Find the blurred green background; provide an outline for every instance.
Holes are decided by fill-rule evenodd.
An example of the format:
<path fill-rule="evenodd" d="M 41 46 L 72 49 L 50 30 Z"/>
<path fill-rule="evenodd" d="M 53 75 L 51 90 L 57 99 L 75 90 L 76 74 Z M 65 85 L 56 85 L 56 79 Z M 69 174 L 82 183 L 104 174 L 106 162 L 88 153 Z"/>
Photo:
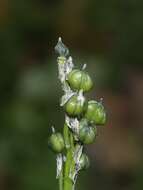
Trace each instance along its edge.
<path fill-rule="evenodd" d="M 55 155 L 48 150 L 47 139 L 51 132 L 51 126 L 54 125 L 57 130 L 61 131 L 64 119 L 64 114 L 62 110 L 59 106 L 59 100 L 62 95 L 62 91 L 57 76 L 57 71 L 56 56 L 54 51 L 54 47 L 60 35 L 63 39 L 64 43 L 69 47 L 70 52 L 77 67 L 81 68 L 83 63 L 87 63 L 87 69 L 91 75 L 95 83 L 95 87 L 89 96 L 98 100 L 102 97 L 104 98 L 104 104 L 108 113 L 108 124 L 103 128 L 99 128 L 99 135 L 95 144 L 87 147 L 87 151 L 91 159 L 91 168 L 86 172 L 81 172 L 77 186 L 77 190 L 143 190 L 143 63 L 143 55 L 142 51 L 143 37 L 143 0 L 137 0 L 66 0 L 62 1 L 58 0 L 0 0 L 0 190 L 58 190 L 56 176 Z"/>

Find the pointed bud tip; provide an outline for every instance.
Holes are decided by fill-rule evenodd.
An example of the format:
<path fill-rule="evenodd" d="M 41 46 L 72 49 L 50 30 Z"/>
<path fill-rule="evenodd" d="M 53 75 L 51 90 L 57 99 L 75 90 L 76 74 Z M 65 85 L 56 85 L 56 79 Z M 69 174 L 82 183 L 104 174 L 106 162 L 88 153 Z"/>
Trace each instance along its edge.
<path fill-rule="evenodd" d="M 62 42 L 62 38 L 60 36 L 58 39 L 58 42 Z"/>
<path fill-rule="evenodd" d="M 64 56 L 65 57 L 69 55 L 69 51 L 67 47 L 66 47 L 62 41 L 62 39 L 60 36 L 58 39 L 58 42 L 56 46 L 55 45 L 55 49 L 56 53 L 57 53 L 61 56 Z"/>

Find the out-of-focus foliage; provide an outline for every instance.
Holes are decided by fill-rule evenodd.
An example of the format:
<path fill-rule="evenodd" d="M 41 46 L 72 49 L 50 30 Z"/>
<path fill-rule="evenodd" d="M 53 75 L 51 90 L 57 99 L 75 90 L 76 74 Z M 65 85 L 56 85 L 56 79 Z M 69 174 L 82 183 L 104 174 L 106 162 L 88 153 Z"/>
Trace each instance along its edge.
<path fill-rule="evenodd" d="M 86 63 L 96 85 L 91 96 L 98 98 L 104 97 L 104 99 L 108 114 L 108 122 L 105 128 L 101 130 L 96 143 L 88 149 L 91 159 L 91 167 L 87 173 L 82 173 L 78 183 L 78 189 L 120 190 L 124 189 L 129 190 L 139 190 L 143 188 L 143 184 L 142 180 L 143 176 L 142 151 L 143 143 L 142 139 L 143 129 L 143 121 L 142 117 L 143 111 L 143 81 L 142 68 L 143 57 L 142 53 L 143 31 L 143 2 L 140 0 L 111 0 L 105 1 L 85 0 L 81 1 L 73 0 L 66 0 L 62 1 L 56 0 L 15 0 L 11 1 L 5 0 L 1 0 L 0 5 L 0 112 L 0 190 L 44 190 L 59 189 L 55 178 L 56 172 L 55 157 L 48 148 L 47 139 L 51 132 L 51 126 L 54 125 L 57 131 L 62 129 L 64 118 L 62 110 L 59 106 L 59 99 L 62 95 L 62 91 L 57 76 L 56 56 L 53 50 L 59 36 L 62 36 L 63 40 L 71 51 L 75 64 L 80 69 L 84 63 Z"/>

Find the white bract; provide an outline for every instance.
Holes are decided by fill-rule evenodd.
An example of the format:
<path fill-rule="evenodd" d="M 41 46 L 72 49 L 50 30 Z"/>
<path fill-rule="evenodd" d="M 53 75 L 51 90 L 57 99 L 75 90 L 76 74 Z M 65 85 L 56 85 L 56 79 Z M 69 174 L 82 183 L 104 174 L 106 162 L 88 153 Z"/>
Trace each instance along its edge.
<path fill-rule="evenodd" d="M 67 114 L 65 118 L 66 123 L 71 130 L 72 128 L 72 130 L 75 134 L 79 134 L 79 122 L 77 118 L 70 118 Z"/>
<path fill-rule="evenodd" d="M 62 154 L 61 153 L 57 155 L 57 160 L 56 158 L 57 162 L 57 173 L 56 178 L 58 179 L 62 171 L 63 161 Z"/>

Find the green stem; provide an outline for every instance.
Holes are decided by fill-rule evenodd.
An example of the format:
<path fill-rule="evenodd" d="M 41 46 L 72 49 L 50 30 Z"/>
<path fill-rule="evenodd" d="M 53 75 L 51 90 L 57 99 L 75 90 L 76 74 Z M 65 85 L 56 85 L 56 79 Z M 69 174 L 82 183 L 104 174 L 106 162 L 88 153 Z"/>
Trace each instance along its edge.
<path fill-rule="evenodd" d="M 69 131 L 69 129 L 66 123 L 64 125 L 63 133 L 65 144 L 66 149 L 69 149 L 71 145 L 70 144 Z"/>
<path fill-rule="evenodd" d="M 66 145 L 67 152 L 66 156 L 66 160 L 64 170 L 64 190 L 72 190 L 73 188 L 73 182 L 70 177 L 69 175 L 70 175 L 71 164 L 73 160 L 73 147 L 74 147 L 72 134 L 69 129 L 67 125 L 65 123 L 64 128 L 64 137 Z"/>
<path fill-rule="evenodd" d="M 72 190 L 73 184 L 73 183 L 69 176 L 70 172 L 71 163 L 72 159 L 72 154 L 71 150 L 68 150 L 67 155 L 65 166 L 65 171 L 64 175 L 65 173 L 64 180 L 64 190 Z"/>

